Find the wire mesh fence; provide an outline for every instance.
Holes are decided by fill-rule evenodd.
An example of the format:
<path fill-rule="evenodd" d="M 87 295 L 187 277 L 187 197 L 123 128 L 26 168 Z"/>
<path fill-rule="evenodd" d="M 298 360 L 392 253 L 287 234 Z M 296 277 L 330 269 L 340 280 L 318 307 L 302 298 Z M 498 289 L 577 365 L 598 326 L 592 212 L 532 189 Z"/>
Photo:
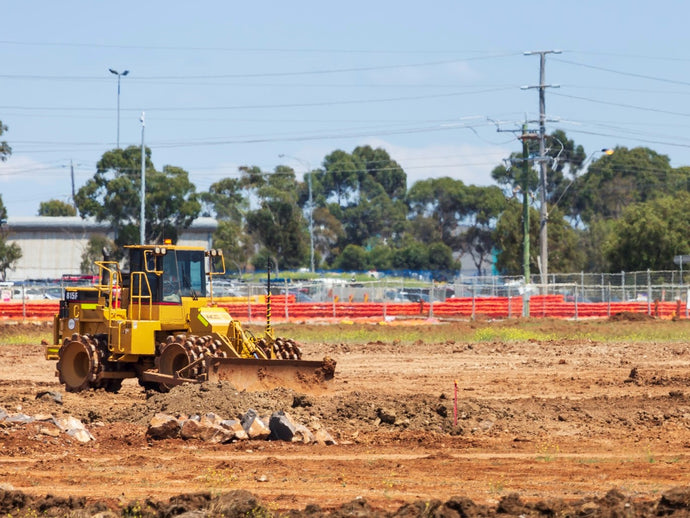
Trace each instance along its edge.
<path fill-rule="evenodd" d="M 651 314 L 654 305 L 663 302 L 677 302 L 687 311 L 689 286 L 684 283 L 686 275 L 681 271 L 641 271 L 637 272 L 549 274 L 547 284 L 525 283 L 522 276 L 458 276 L 447 282 L 435 282 L 428 276 L 384 278 L 358 281 L 359 275 L 348 278 L 326 274 L 308 279 L 279 278 L 271 283 L 271 295 L 276 296 L 273 308 L 274 315 L 289 318 L 295 304 L 317 304 L 323 313 L 337 316 L 338 308 L 344 304 L 354 305 L 379 304 L 381 312 L 386 315 L 387 307 L 404 304 L 417 304 L 429 314 L 434 312 L 434 304 L 469 300 L 473 309 L 475 301 L 492 298 L 522 301 L 519 308 L 508 302 L 505 317 L 509 318 L 529 315 L 529 301 L 538 295 L 543 304 L 544 297 L 557 296 L 555 300 L 574 304 L 574 310 L 568 315 L 578 317 L 578 304 L 634 302 Z M 249 317 L 261 318 L 262 310 L 257 308 L 266 302 L 267 282 L 248 282 L 237 279 L 215 279 L 207 285 L 208 293 L 216 302 L 233 304 Z M 14 301 L 57 300 L 63 298 L 64 287 L 98 282 L 88 278 L 64 279 L 41 281 L 32 280 L 0 284 L 0 300 L 7 302 Z M 534 276 L 532 280 L 539 281 L 539 276 Z M 533 305 L 531 315 L 536 313 Z"/>

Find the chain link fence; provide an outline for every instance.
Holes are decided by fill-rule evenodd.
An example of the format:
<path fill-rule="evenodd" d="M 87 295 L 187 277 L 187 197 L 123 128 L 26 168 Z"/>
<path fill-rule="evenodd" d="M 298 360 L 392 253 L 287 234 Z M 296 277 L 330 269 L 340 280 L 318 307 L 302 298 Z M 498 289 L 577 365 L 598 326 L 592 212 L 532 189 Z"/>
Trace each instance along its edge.
<path fill-rule="evenodd" d="M 524 277 L 491 276 L 483 277 L 459 277 L 454 281 L 455 296 L 461 297 L 482 296 L 513 296 L 517 293 L 565 295 L 566 300 L 576 300 L 580 302 L 649 302 L 658 301 L 663 302 L 680 300 L 687 303 L 687 286 L 684 281 L 690 274 L 680 271 L 647 271 L 610 273 L 589 273 L 549 274 L 547 284 L 540 284 L 541 277 L 536 275 L 530 280 L 534 281 L 525 287 Z"/>
<path fill-rule="evenodd" d="M 681 271 L 637 271 L 639 272 L 549 274 L 547 284 L 539 284 L 540 277 L 535 275 L 527 285 L 522 276 L 458 276 L 447 282 L 435 282 L 428 274 L 405 278 L 384 278 L 358 281 L 356 275 L 348 279 L 325 274 L 317 278 L 297 280 L 285 278 L 271 281 L 271 295 L 278 295 L 273 304 L 274 314 L 288 317 L 290 303 L 332 304 L 334 313 L 337 303 L 376 303 L 385 304 L 412 303 L 431 305 L 453 299 L 479 299 L 492 297 L 521 298 L 525 301 L 536 295 L 560 295 L 565 302 L 584 303 L 592 302 L 599 303 L 633 302 L 646 303 L 650 311 L 655 302 L 678 302 L 688 309 L 688 286 L 684 281 L 688 274 Z M 10 282 L 0 283 L 0 300 L 7 302 L 62 299 L 65 286 L 93 284 L 94 278 L 65 278 L 57 280 Z M 252 310 L 250 306 L 266 302 L 267 282 L 247 282 L 236 279 L 215 279 L 208 285 L 215 301 L 246 305 L 250 318 Z M 521 316 L 510 313 L 508 318 Z"/>

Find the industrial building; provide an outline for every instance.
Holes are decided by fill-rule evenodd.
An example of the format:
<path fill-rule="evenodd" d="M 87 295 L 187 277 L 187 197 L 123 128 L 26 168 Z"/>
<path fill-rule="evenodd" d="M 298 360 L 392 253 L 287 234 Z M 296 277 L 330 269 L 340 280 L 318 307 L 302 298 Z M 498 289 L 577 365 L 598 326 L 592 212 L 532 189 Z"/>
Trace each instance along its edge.
<path fill-rule="evenodd" d="M 6 271 L 6 281 L 15 281 L 29 279 L 55 279 L 67 274 L 80 274 L 80 266 L 83 254 L 91 237 L 97 235 L 104 235 L 111 239 L 115 238 L 113 231 L 108 223 L 77 217 L 53 217 L 34 216 L 30 217 L 9 217 L 7 221 L 7 241 L 19 245 L 22 251 L 22 256 L 11 270 Z M 212 236 L 217 226 L 216 219 L 208 217 L 202 217 L 195 220 L 189 228 L 184 230 L 179 237 L 178 244 L 190 246 L 212 247 Z"/>

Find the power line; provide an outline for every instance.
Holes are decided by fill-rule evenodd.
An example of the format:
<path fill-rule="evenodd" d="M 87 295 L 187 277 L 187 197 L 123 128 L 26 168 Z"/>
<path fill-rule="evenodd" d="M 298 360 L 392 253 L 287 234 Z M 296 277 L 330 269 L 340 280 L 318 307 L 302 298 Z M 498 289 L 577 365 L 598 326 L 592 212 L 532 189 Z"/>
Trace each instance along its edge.
<path fill-rule="evenodd" d="M 247 105 L 223 106 L 168 107 L 147 107 L 146 112 L 157 111 L 180 112 L 203 111 L 229 111 L 251 109 L 270 109 L 315 107 L 392 102 L 397 102 L 415 100 L 438 99 L 469 95 L 490 93 L 512 89 L 512 87 L 499 87 L 501 88 L 485 89 L 468 92 L 453 92 L 449 93 L 381 98 L 315 102 Z M 109 112 L 113 109 L 96 107 L 72 107 L 0 106 L 4 110 L 51 111 L 70 111 Z M 140 112 L 140 109 L 129 109 L 123 108 L 123 112 Z"/>
<path fill-rule="evenodd" d="M 231 74 L 197 75 L 140 76 L 132 82 L 155 81 L 204 80 L 215 80 L 272 77 L 291 77 L 317 75 L 325 75 L 343 73 L 378 71 L 413 68 L 423 68 L 461 63 L 481 58 L 462 58 L 427 62 L 369 66 L 338 68 L 317 69 L 311 70 L 278 72 L 238 73 Z M 1 79 L 17 79 L 83 81 L 105 81 L 102 76 L 57 76 L 33 74 L 22 75 L 0 74 Z M 504 55 L 493 57 L 506 57 Z"/>
<path fill-rule="evenodd" d="M 684 117 L 690 117 L 690 113 L 685 113 L 676 111 L 645 107 L 622 103 L 600 100 L 586 97 L 569 95 L 560 93 L 553 93 L 554 96 L 562 97 L 590 102 L 594 103 L 614 106 L 644 111 Z"/>
<path fill-rule="evenodd" d="M 623 71 L 594 65 L 556 58 L 553 59 L 555 61 L 587 68 L 625 76 L 639 78 L 673 84 L 677 84 L 686 86 L 690 86 L 690 82 L 683 81 L 665 78 L 644 74 Z"/>
<path fill-rule="evenodd" d="M 486 55 L 467 59 L 488 59 L 492 57 L 503 57 L 521 54 L 519 52 L 505 51 L 498 54 L 491 51 L 479 50 L 419 50 L 387 49 L 345 49 L 329 48 L 251 47 L 211 47 L 179 46 L 128 45 L 85 42 L 35 42 L 11 40 L 0 40 L 0 45 L 59 47 L 72 47 L 105 48 L 142 50 L 179 51 L 188 51 L 193 52 L 206 51 L 276 53 L 333 53 L 356 54 L 455 54 L 460 52 Z"/>
<path fill-rule="evenodd" d="M 664 145 L 672 147 L 686 148 L 690 148 L 690 143 L 688 144 L 650 139 L 640 138 L 631 136 L 627 139 L 648 144 L 653 144 Z M 598 136 L 611 137 L 616 138 L 620 136 L 619 134 L 599 132 L 580 130 L 569 130 L 570 133 L 582 134 Z"/>

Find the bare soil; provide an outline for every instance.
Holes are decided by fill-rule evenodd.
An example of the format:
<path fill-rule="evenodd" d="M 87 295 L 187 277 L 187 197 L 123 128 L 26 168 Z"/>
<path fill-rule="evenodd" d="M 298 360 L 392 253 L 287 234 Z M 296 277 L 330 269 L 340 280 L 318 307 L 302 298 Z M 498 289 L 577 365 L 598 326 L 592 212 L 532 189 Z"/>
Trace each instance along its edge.
<path fill-rule="evenodd" d="M 40 423 L 0 425 L 0 516 L 96 516 L 268 516 L 272 515 L 377 516 L 607 515 L 648 516 L 690 512 L 690 344 L 673 342 L 600 343 L 575 337 L 588 336 L 588 329 L 648 329 L 662 322 L 620 318 L 580 323 L 545 320 L 541 331 L 568 331 L 573 339 L 545 341 L 471 342 L 462 340 L 481 326 L 519 325 L 496 322 L 435 324 L 453 327 L 456 339 L 441 343 L 402 344 L 396 341 L 354 344 L 304 343 L 305 359 L 335 358 L 337 374 L 326 393 L 305 394 L 282 388 L 256 393 L 238 392 L 228 383 L 182 386 L 167 394 L 147 393 L 133 380 L 127 380 L 117 395 L 101 391 L 66 394 L 54 375 L 55 363 L 44 360 L 40 344 L 0 345 L 0 405 L 10 413 L 68 415 L 81 419 L 97 440 L 83 445 L 65 434 L 47 434 Z M 329 446 L 266 441 L 242 441 L 224 445 L 179 440 L 151 441 L 145 436 L 148 421 L 157 411 L 177 415 L 213 413 L 235 419 L 251 407 L 266 416 L 281 409 L 310 428 L 324 427 L 339 443 Z M 45 390 L 62 393 L 62 404 L 44 394 Z M 0 340 L 18 327 L 0 326 Z M 690 321 L 662 323 L 686 327 L 690 334 Z"/>

